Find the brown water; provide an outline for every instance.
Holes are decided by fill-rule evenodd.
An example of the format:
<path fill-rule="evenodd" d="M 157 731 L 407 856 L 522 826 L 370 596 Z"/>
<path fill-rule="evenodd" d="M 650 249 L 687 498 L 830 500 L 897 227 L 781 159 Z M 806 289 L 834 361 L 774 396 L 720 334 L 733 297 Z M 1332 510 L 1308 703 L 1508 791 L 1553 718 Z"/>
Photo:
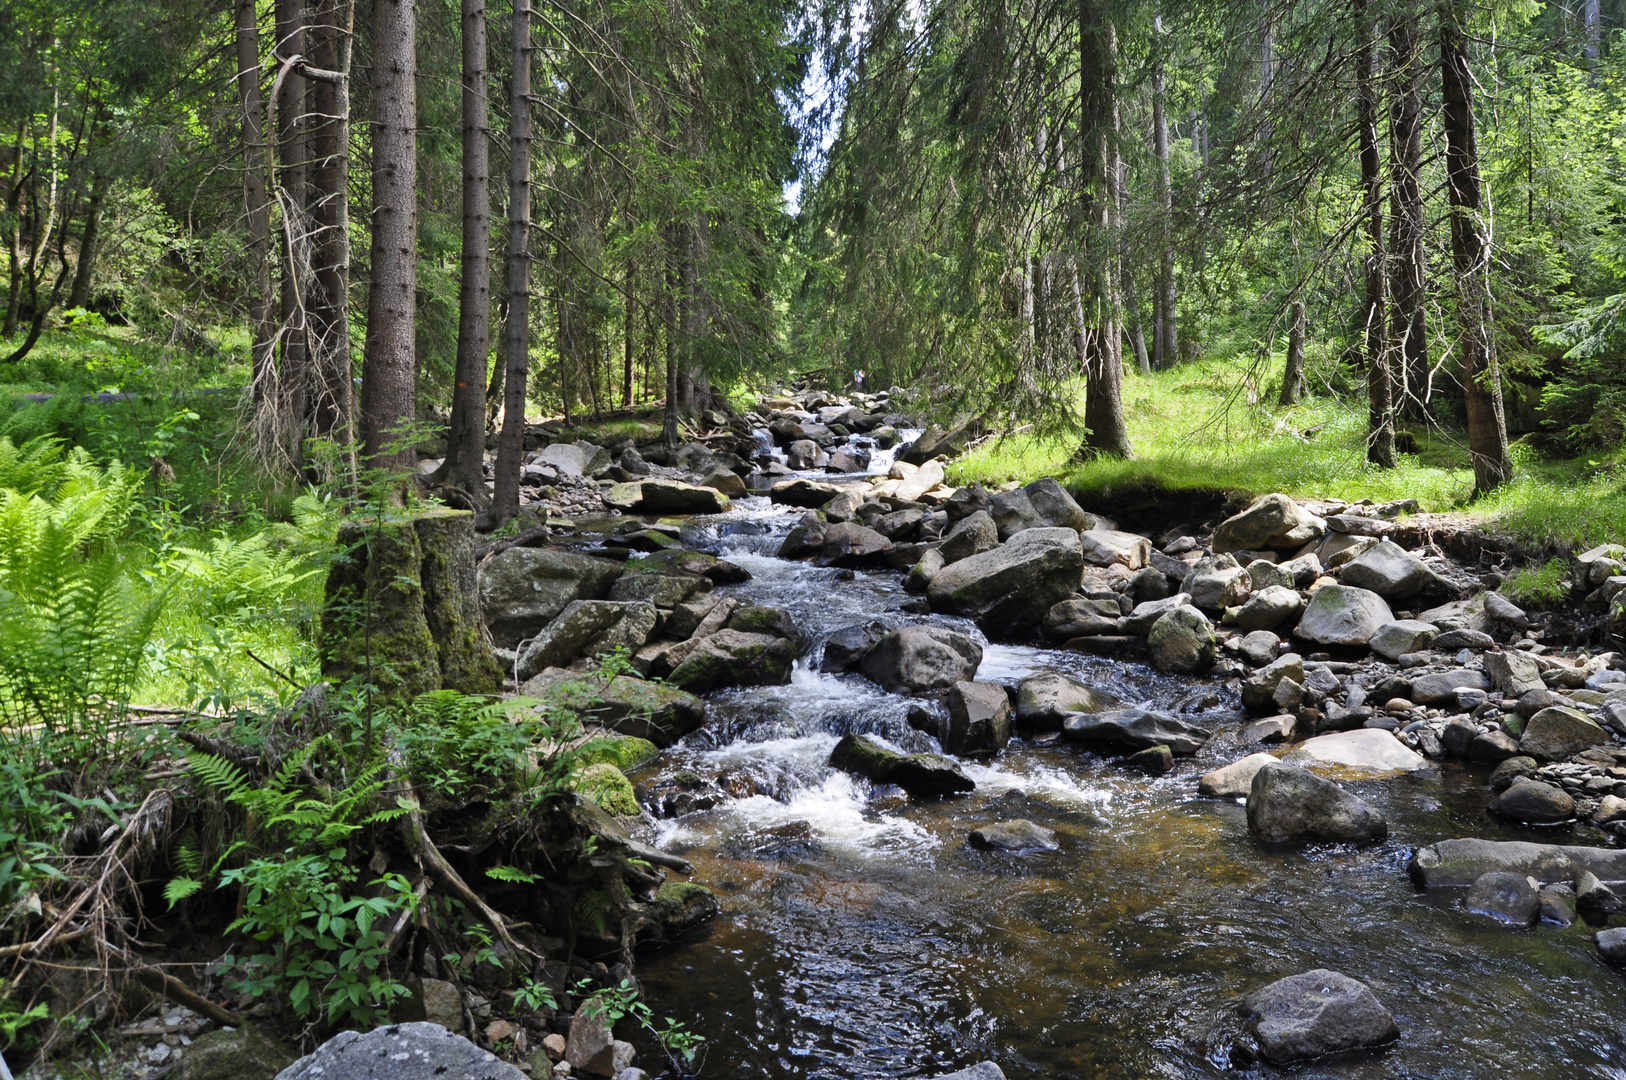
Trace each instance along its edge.
<path fill-rule="evenodd" d="M 644 958 L 638 970 L 652 1005 L 708 1037 L 704 1077 L 930 1077 L 991 1058 L 1011 1077 L 1161 1078 L 1288 1073 L 1298 1077 L 1626 1078 L 1626 982 L 1598 960 L 1586 927 L 1510 931 L 1414 890 L 1403 870 L 1411 847 L 1454 836 L 1569 838 L 1503 829 L 1486 818 L 1483 775 L 1454 769 L 1349 785 L 1389 817 L 1390 841 L 1374 847 L 1268 851 L 1249 838 L 1241 806 L 1196 796 L 1200 773 L 1242 755 L 1224 734 L 1166 778 L 1148 779 L 1066 746 L 1015 742 L 992 763 L 965 765 L 979 790 L 955 801 L 906 804 L 873 800 L 867 784 L 823 767 L 830 748 L 849 729 L 877 734 L 908 750 L 932 745 L 904 722 L 907 703 L 856 677 L 819 675 L 800 665 L 791 686 L 718 695 L 710 724 L 636 777 L 646 784 L 682 767 L 722 780 L 737 796 L 711 810 L 657 823 L 654 838 L 695 862 L 697 880 L 717 889 L 725 913 L 702 941 Z M 1226 1054 L 1240 996 L 1280 976 L 1330 966 L 1369 984 L 1398 1018 L 1400 1043 L 1376 1055 L 1296 1067 L 1231 1070 Z M 768 557 L 792 518 L 752 502 L 696 535 L 757 575 L 738 595 L 791 608 L 810 636 L 810 660 L 830 630 L 876 613 L 903 624 L 897 574 L 840 574 Z M 1219 728 L 1236 721 L 1234 693 L 1076 654 L 991 646 L 978 677 L 1006 682 L 1048 666 L 1165 707 L 1198 691 L 1218 691 L 1221 704 L 1198 720 Z M 979 823 L 1024 815 L 1060 834 L 1060 852 L 1021 856 L 975 852 L 964 841 Z"/>

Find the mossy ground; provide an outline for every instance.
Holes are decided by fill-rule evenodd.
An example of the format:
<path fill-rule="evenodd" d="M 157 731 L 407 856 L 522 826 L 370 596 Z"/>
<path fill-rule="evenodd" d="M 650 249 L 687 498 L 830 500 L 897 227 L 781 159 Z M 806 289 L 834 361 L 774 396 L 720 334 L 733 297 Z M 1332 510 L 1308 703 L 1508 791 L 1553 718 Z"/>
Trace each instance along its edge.
<path fill-rule="evenodd" d="M 1527 440 L 1514 442 L 1515 481 L 1489 497 L 1475 500 L 1464 432 L 1436 424 L 1402 423 L 1415 440 L 1417 453 L 1401 455 L 1396 469 L 1380 470 L 1365 461 L 1366 404 L 1352 396 L 1311 395 L 1296 407 L 1278 408 L 1272 388 L 1250 405 L 1241 367 L 1235 361 L 1211 360 L 1124 380 L 1124 402 L 1135 458 L 1074 462 L 1075 440 L 1044 441 L 1019 433 L 983 442 L 949 468 L 949 483 L 994 485 L 1054 475 L 1086 502 L 1108 507 L 1122 492 L 1220 490 L 1249 494 L 1277 491 L 1301 497 L 1385 501 L 1415 497 L 1427 511 L 1453 512 L 1531 543 L 1585 547 L 1626 537 L 1626 449 L 1582 459 L 1546 458 Z"/>
<path fill-rule="evenodd" d="M 621 816 L 636 816 L 641 812 L 631 782 L 616 766 L 607 762 L 601 762 L 589 766 L 580 772 L 574 782 L 574 788 L 581 795 L 612 815 Z"/>

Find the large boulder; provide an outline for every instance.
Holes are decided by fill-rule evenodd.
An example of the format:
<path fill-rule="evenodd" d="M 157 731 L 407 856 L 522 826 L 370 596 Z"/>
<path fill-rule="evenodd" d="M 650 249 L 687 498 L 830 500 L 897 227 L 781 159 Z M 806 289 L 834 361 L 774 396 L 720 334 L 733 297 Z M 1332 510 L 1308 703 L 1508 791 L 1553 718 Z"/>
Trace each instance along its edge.
<path fill-rule="evenodd" d="M 1068 716 L 1077 713 L 1095 713 L 1117 708 L 1120 702 L 1117 696 L 1108 691 L 1088 686 L 1053 671 L 1042 671 L 1026 677 L 1019 684 L 1014 717 L 1017 730 L 1045 732 L 1060 730 Z"/>
<path fill-rule="evenodd" d="M 1378 728 L 1360 728 L 1354 730 L 1320 735 L 1299 744 L 1282 759 L 1285 763 L 1335 775 L 1366 778 L 1391 776 L 1428 768 L 1427 760 L 1408 748 L 1389 732 Z"/>
<path fill-rule="evenodd" d="M 1116 601 L 1106 601 L 1074 596 L 1052 606 L 1043 619 L 1042 627 L 1045 634 L 1053 640 L 1064 641 L 1077 637 L 1117 633 L 1119 616 Z"/>
<path fill-rule="evenodd" d="M 1160 599 L 1147 599 L 1135 605 L 1130 614 L 1122 618 L 1120 629 L 1123 633 L 1144 636 L 1148 635 L 1153 625 L 1165 614 L 1183 605 L 1190 604 L 1191 594 L 1180 592 Z"/>
<path fill-rule="evenodd" d="M 525 1080 L 526 1073 L 436 1023 L 410 1022 L 375 1029 L 365 1034 L 344 1030 L 277 1074 L 276 1080 Z"/>
<path fill-rule="evenodd" d="M 842 485 L 814 481 L 803 478 L 777 482 L 769 491 L 770 501 L 776 504 L 817 510 L 847 489 Z"/>
<path fill-rule="evenodd" d="M 1344 565 L 1339 578 L 1344 584 L 1369 590 L 1386 598 L 1402 598 L 1415 596 L 1434 576 L 1421 561 L 1393 542 L 1386 539 Z"/>
<path fill-rule="evenodd" d="M 634 650 L 645 643 L 659 621 L 655 605 L 644 602 L 620 602 L 604 600 L 579 600 L 572 602 L 520 652 L 516 666 L 516 677 L 521 681 L 529 679 L 545 669 L 567 667 L 579 657 L 593 658 L 621 648 Z"/>
<path fill-rule="evenodd" d="M 890 632 L 886 625 L 878 621 L 872 621 L 868 623 L 851 625 L 834 631 L 826 641 L 819 669 L 828 672 L 845 672 L 857 667 L 865 655 Z"/>
<path fill-rule="evenodd" d="M 720 688 L 767 685 L 781 685 L 789 682 L 795 655 L 795 646 L 785 638 L 725 629 L 697 641 L 667 679 L 670 685 L 693 694 L 703 694 Z"/>
<path fill-rule="evenodd" d="M 1585 749 L 1611 741 L 1609 733 L 1578 710 L 1563 706 L 1552 706 L 1542 709 L 1531 716 L 1520 740 L 1519 749 L 1521 753 L 1542 760 L 1563 761 Z"/>
<path fill-rule="evenodd" d="M 1490 690 L 1490 682 L 1481 671 L 1470 669 L 1453 669 L 1442 672 L 1434 672 L 1420 676 L 1412 680 L 1412 698 L 1417 704 L 1438 705 L 1455 702 L 1457 696 L 1456 691 L 1460 689 Z"/>
<path fill-rule="evenodd" d="M 1244 707 L 1248 709 L 1262 709 L 1272 705 L 1279 685 L 1285 680 L 1289 680 L 1302 687 L 1306 677 L 1302 657 L 1296 653 L 1289 652 L 1281 655 L 1273 661 L 1249 675 L 1243 682 L 1241 697 Z"/>
<path fill-rule="evenodd" d="M 997 526 L 987 512 L 979 509 L 958 520 L 945 536 L 940 550 L 945 563 L 952 563 L 998 547 L 1000 541 Z"/>
<path fill-rule="evenodd" d="M 879 532 L 856 522 L 849 521 L 828 526 L 819 561 L 820 565 L 854 568 L 881 566 L 894 544 Z"/>
<path fill-rule="evenodd" d="M 251 1023 L 234 1029 L 220 1029 L 206 1033 L 192 1040 L 180 1063 L 166 1074 L 173 1080 L 272 1080 L 298 1058 L 297 1051 L 259 1026 Z"/>
<path fill-rule="evenodd" d="M 500 648 L 513 649 L 522 640 L 544 628 L 573 601 L 604 599 L 625 568 L 622 564 L 569 551 L 547 548 L 514 547 L 503 551 L 486 562 L 478 574 L 481 611 L 494 643 Z"/>
<path fill-rule="evenodd" d="M 910 626 L 887 634 L 865 654 L 859 664 L 859 671 L 890 692 L 912 694 L 947 689 L 956 683 L 973 679 L 982 658 L 982 648 L 966 635 L 936 626 Z"/>
<path fill-rule="evenodd" d="M 1367 642 L 1372 651 L 1391 661 L 1397 660 L 1402 654 L 1426 650 L 1439 633 L 1439 628 L 1432 624 L 1413 619 L 1386 622 L 1376 629 Z"/>
<path fill-rule="evenodd" d="M 1464 902 L 1465 907 L 1470 913 L 1482 915 L 1516 926 L 1530 926 L 1536 921 L 1540 911 L 1540 895 L 1537 887 L 1527 875 L 1504 872 L 1489 872 L 1479 877 L 1470 888 Z"/>
<path fill-rule="evenodd" d="M 1193 755 L 1211 736 L 1210 730 L 1186 723 L 1171 713 L 1133 708 L 1095 713 L 1079 713 L 1067 717 L 1062 728 L 1063 736 L 1069 740 L 1096 749 L 1120 753 L 1130 753 L 1160 745 L 1167 746 L 1174 754 Z"/>
<path fill-rule="evenodd" d="M 1254 593 L 1235 613 L 1234 624 L 1240 629 L 1247 631 L 1273 630 L 1297 616 L 1304 603 L 1298 592 L 1291 588 L 1280 585 L 1270 585 Z"/>
<path fill-rule="evenodd" d="M 1052 478 L 1044 478 L 1026 486 L 991 496 L 988 511 L 998 527 L 1000 539 L 1005 540 L 1023 531 L 1036 528 L 1066 527 L 1076 532 L 1091 530 L 1100 526 L 1100 519 L 1082 510 L 1066 491 Z"/>
<path fill-rule="evenodd" d="M 1213 665 L 1217 650 L 1213 625 L 1201 611 L 1190 605 L 1182 605 L 1161 616 L 1153 625 L 1148 635 L 1147 646 L 1153 666 L 1166 673 L 1191 674 L 1206 670 Z"/>
<path fill-rule="evenodd" d="M 933 611 L 973 618 L 983 629 L 1009 635 L 1037 626 L 1053 605 L 1075 593 L 1081 582 L 1083 559 L 1077 532 L 1066 528 L 1032 528 L 1020 533 L 1001 546 L 948 565 L 933 578 L 926 593 Z"/>
<path fill-rule="evenodd" d="M 912 796 L 939 797 L 975 790 L 975 784 L 953 761 L 935 754 L 903 754 L 890 749 L 869 735 L 847 734 L 834 748 L 828 761 L 829 767 L 863 777 L 878 785 L 896 784 Z"/>
<path fill-rule="evenodd" d="M 1216 553 L 1250 550 L 1298 548 L 1325 532 L 1325 522 L 1306 511 L 1285 494 L 1268 494 L 1257 500 L 1242 512 L 1223 521 L 1215 530 L 1212 548 Z"/>
<path fill-rule="evenodd" d="M 1379 811 L 1333 782 L 1296 766 L 1278 764 L 1265 766 L 1254 777 L 1247 801 L 1247 817 L 1250 831 L 1263 842 L 1274 844 L 1315 842 L 1360 843 L 1382 839 L 1388 834 L 1385 819 Z"/>
<path fill-rule="evenodd" d="M 578 713 L 582 720 L 621 734 L 647 740 L 660 748 L 667 746 L 705 723 L 706 704 L 694 695 L 659 682 L 622 675 L 602 684 L 598 679 L 586 679 L 575 672 L 545 671 L 521 685 L 519 693 L 550 706 L 568 708 Z"/>
<path fill-rule="evenodd" d="M 1318 644 L 1334 646 L 1366 646 L 1379 627 L 1395 621 L 1392 611 L 1382 597 L 1366 589 L 1339 585 L 1322 587 L 1313 594 L 1295 630 L 1297 636 Z"/>
<path fill-rule="evenodd" d="M 1560 787 L 1530 778 L 1520 778 L 1489 803 L 1490 811 L 1500 817 L 1525 824 L 1554 824 L 1571 819 L 1575 814 L 1575 800 Z"/>
<path fill-rule="evenodd" d="M 1261 1056 L 1272 1063 L 1282 1064 L 1379 1046 L 1398 1039 L 1399 1031 L 1392 1015 L 1365 984 L 1329 969 L 1317 969 L 1278 980 L 1246 997 L 1244 1007 L 1248 1029 L 1257 1042 Z"/>
<path fill-rule="evenodd" d="M 1426 888 L 1465 887 L 1489 872 L 1509 872 L 1531 877 L 1542 883 L 1572 883 L 1584 873 L 1591 873 L 1605 883 L 1626 883 L 1626 849 L 1461 838 L 1442 841 L 1416 849 L 1408 865 L 1408 871 L 1416 883 Z"/>
<path fill-rule="evenodd" d="M 1541 676 L 1541 670 L 1533 656 L 1514 650 L 1485 653 L 1482 662 L 1483 670 L 1505 696 L 1516 699 L 1533 690 L 1545 690 L 1545 683 Z"/>
<path fill-rule="evenodd" d="M 716 489 L 667 479 L 645 479 L 635 483 L 639 490 L 639 500 L 630 508 L 648 513 L 673 514 L 715 514 L 728 512 L 733 505 L 728 497 Z"/>
<path fill-rule="evenodd" d="M 944 478 L 944 471 L 941 461 L 931 460 L 922 464 L 913 473 L 902 480 L 894 492 L 894 498 L 904 502 L 913 502 L 918 500 L 927 492 L 940 485 Z"/>
<path fill-rule="evenodd" d="M 1004 748 L 1011 736 L 1011 705 L 1004 687 L 994 683 L 958 681 L 948 690 L 948 722 L 936 733 L 940 743 L 948 753 L 964 756 L 993 754 Z"/>

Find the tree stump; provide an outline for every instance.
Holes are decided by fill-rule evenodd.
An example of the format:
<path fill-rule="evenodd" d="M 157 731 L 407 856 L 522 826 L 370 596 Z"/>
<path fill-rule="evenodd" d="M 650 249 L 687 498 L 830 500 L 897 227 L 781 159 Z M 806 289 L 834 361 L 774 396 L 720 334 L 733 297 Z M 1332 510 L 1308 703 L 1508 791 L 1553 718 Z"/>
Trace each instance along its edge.
<path fill-rule="evenodd" d="M 468 693 L 490 693 L 501 689 L 502 676 L 481 626 L 477 596 L 473 515 L 466 511 L 434 509 L 408 515 L 347 521 L 338 534 L 339 557 L 328 574 L 321 635 L 323 677 L 338 684 L 358 676 L 374 686 L 386 701 L 406 701 L 421 693 L 446 688 Z"/>

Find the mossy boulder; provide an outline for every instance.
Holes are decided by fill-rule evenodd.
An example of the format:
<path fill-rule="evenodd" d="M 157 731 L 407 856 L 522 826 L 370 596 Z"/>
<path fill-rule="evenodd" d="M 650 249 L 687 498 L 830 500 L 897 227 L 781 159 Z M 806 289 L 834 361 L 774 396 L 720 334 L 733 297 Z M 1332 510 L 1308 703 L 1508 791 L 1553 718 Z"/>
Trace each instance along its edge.
<path fill-rule="evenodd" d="M 672 672 L 668 682 L 682 690 L 698 694 L 729 687 L 788 684 L 795 655 L 794 646 L 784 638 L 725 629 L 703 639 L 690 650 L 684 660 Z"/>
<path fill-rule="evenodd" d="M 660 886 L 655 896 L 659 912 L 658 917 L 659 940 L 672 941 L 688 933 L 714 918 L 720 913 L 720 906 L 711 889 L 699 884 L 690 882 L 667 882 Z"/>
<path fill-rule="evenodd" d="M 297 1050 L 255 1025 L 248 1024 L 234 1030 L 211 1031 L 194 1039 L 170 1075 L 175 1080 L 271 1080 L 298 1058 Z"/>
<path fill-rule="evenodd" d="M 862 777 L 876 784 L 896 784 L 915 797 L 939 797 L 975 790 L 975 783 L 963 773 L 955 762 L 939 755 L 925 753 L 908 755 L 889 749 L 870 736 L 859 734 L 847 734 L 835 747 L 828 761 L 830 767 Z"/>
<path fill-rule="evenodd" d="M 521 685 L 520 693 L 549 705 L 570 708 L 578 712 L 584 721 L 626 735 L 649 741 L 658 747 L 668 746 L 705 723 L 706 709 L 704 702 L 695 695 L 665 684 L 623 675 L 606 682 L 557 669 L 545 672 Z"/>
<path fill-rule="evenodd" d="M 788 610 L 778 607 L 751 605 L 741 605 L 734 610 L 727 620 L 726 628 L 746 633 L 761 634 L 796 640 L 797 629 L 792 615 Z"/>
<path fill-rule="evenodd" d="M 502 676 L 482 634 L 477 594 L 472 513 L 438 508 L 408 515 L 352 520 L 339 527 L 338 548 L 341 554 L 328 573 L 321 631 L 322 675 L 335 684 L 359 675 L 377 687 L 385 700 L 400 701 L 443 687 L 469 693 L 491 693 L 500 688 Z"/>
<path fill-rule="evenodd" d="M 595 744 L 585 752 L 584 759 L 587 764 L 608 763 L 623 771 L 634 767 L 656 756 L 660 750 L 651 742 L 641 738 L 626 736 L 611 736 L 595 740 Z"/>
<path fill-rule="evenodd" d="M 576 792 L 610 814 L 620 817 L 637 816 L 641 811 L 633 788 L 629 780 L 615 765 L 604 762 L 588 766 L 576 775 L 573 785 Z"/>

